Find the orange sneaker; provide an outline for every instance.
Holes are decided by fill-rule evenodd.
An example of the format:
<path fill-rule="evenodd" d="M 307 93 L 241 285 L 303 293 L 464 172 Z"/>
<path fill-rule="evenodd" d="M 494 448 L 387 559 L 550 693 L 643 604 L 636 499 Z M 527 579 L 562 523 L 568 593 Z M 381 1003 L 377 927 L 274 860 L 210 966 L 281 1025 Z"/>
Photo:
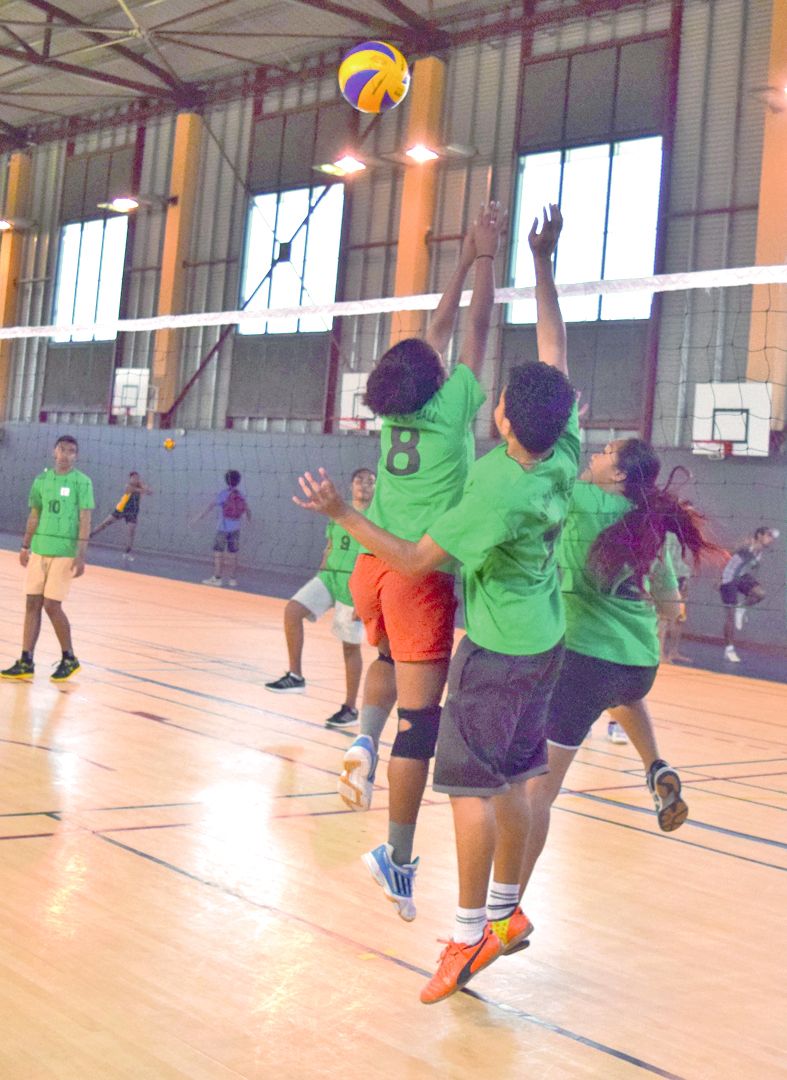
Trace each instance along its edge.
<path fill-rule="evenodd" d="M 509 955 L 527 948 L 530 943 L 528 939 L 533 930 L 533 925 L 518 905 L 512 915 L 504 919 L 488 922 L 489 929 L 500 939 L 502 947 L 502 955 Z"/>
<path fill-rule="evenodd" d="M 471 978 L 490 964 L 501 955 L 503 945 L 487 924 L 480 942 L 470 945 L 449 941 L 441 954 L 438 970 L 427 985 L 421 990 L 420 999 L 423 1004 L 432 1004 L 447 998 L 465 986 Z"/>

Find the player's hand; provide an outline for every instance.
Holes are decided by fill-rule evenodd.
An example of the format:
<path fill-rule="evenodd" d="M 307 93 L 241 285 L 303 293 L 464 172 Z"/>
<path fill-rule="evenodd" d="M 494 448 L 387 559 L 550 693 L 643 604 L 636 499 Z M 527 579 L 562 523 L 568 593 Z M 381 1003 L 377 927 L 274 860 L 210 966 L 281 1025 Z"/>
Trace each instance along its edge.
<path fill-rule="evenodd" d="M 72 567 L 72 576 L 76 578 L 83 575 L 85 571 L 85 559 L 82 557 L 77 557 L 73 560 Z"/>
<path fill-rule="evenodd" d="M 27 567 L 29 561 L 30 553 L 29 549 L 20 549 L 19 556 L 19 560 L 22 567 Z"/>
<path fill-rule="evenodd" d="M 293 495 L 293 501 L 301 507 L 334 518 L 339 517 L 347 510 L 347 506 L 324 469 L 320 467 L 317 479 L 309 471 L 299 477 L 298 481 L 305 498 L 301 499 Z"/>
<path fill-rule="evenodd" d="M 543 214 L 543 221 L 539 231 L 539 221 L 537 216 L 534 220 L 528 238 L 529 245 L 534 257 L 551 258 L 554 253 L 563 225 L 561 212 L 557 204 L 550 204 L 548 210 L 544 207 Z"/>
<path fill-rule="evenodd" d="M 501 236 L 505 229 L 507 222 L 507 210 L 501 207 L 500 202 L 492 201 L 482 206 L 473 228 L 476 252 L 474 257 L 483 256 L 496 256 Z"/>

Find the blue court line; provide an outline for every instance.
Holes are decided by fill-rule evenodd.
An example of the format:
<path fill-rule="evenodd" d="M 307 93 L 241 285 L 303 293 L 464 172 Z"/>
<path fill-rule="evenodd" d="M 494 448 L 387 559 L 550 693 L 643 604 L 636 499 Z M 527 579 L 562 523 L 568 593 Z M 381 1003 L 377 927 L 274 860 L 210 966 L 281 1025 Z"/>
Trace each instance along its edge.
<path fill-rule="evenodd" d="M 774 758 L 756 759 L 752 759 L 741 761 L 728 761 L 718 762 L 698 763 L 687 765 L 681 765 L 681 771 L 687 771 L 699 769 L 714 768 L 730 766 L 741 767 L 748 765 L 783 762 L 787 763 L 787 756 L 780 756 Z"/>
<path fill-rule="evenodd" d="M 294 914 L 250 898 L 226 886 L 207 880 L 177 865 L 100 833 L 93 833 L 97 838 L 197 883 L 216 890 L 225 895 L 263 911 L 297 923 L 343 944 L 372 954 L 403 969 L 429 979 L 432 973 L 398 957 L 394 957 L 373 947 L 356 941 L 338 932 Z M 465 988 L 460 992 L 490 1007 L 577 1043 L 583 1045 L 617 1059 L 625 1061 L 645 1071 L 669 1080 L 685 1080 L 685 1078 L 619 1050 L 524 1011 Z"/>
<path fill-rule="evenodd" d="M 556 804 L 552 807 L 565 813 L 629 830 L 646 834 L 652 838 L 701 849 L 712 853 L 787 873 L 787 866 L 773 864 L 746 856 L 726 851 L 696 842 L 675 837 L 673 833 L 666 834 L 661 832 L 657 833 L 637 826 L 615 821 L 577 810 L 572 810 L 566 807 L 558 807 Z M 785 846 L 776 841 L 772 841 L 762 838 L 752 837 L 753 841 L 781 847 Z M 711 831 L 717 831 L 717 827 L 696 822 L 686 822 Z M 610 802 L 617 806 L 625 805 L 609 800 L 597 800 L 604 802 Z M 745 837 L 745 834 L 737 834 L 733 832 L 732 836 Z M 729 831 L 718 828 L 719 832 L 725 833 Z M 639 810 L 642 808 L 632 807 L 632 809 Z"/>
<path fill-rule="evenodd" d="M 24 740 L 5 738 L 0 737 L 0 743 L 5 743 L 11 745 L 16 745 L 37 750 L 42 750 L 54 754 L 69 754 L 87 763 L 104 770 L 109 771 L 117 771 L 115 768 L 92 760 L 82 756 L 74 751 L 64 747 L 55 747 L 44 744 L 34 743 Z"/>

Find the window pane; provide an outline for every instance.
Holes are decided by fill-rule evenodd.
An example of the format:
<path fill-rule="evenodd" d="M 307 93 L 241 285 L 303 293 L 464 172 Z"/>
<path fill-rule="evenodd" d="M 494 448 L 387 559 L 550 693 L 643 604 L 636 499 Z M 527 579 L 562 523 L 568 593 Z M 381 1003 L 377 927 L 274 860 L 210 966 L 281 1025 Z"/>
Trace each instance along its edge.
<path fill-rule="evenodd" d="M 79 256 L 80 243 L 82 227 L 80 223 L 65 225 L 61 231 L 58 273 L 53 318 L 54 324 L 70 324 L 73 320 L 73 312 Z M 53 336 L 52 340 L 56 342 L 70 341 L 70 335 Z"/>
<path fill-rule="evenodd" d="M 654 268 L 662 157 L 662 138 L 654 137 L 615 144 L 613 152 L 610 204 L 604 277 L 610 279 L 650 276 Z M 602 297 L 601 318 L 606 319 L 649 318 L 653 294 L 623 294 Z"/>
<path fill-rule="evenodd" d="M 277 204 L 277 194 L 257 195 L 252 201 L 249 216 L 241 301 L 242 306 L 253 294 L 249 306 L 253 308 L 269 306 L 270 283 L 268 279 L 264 285 L 260 286 L 272 263 Z M 267 320 L 248 322 L 239 325 L 238 329 L 241 334 L 258 334 L 266 332 Z"/>
<path fill-rule="evenodd" d="M 561 151 L 528 155 L 520 160 L 518 182 L 518 198 L 515 218 L 512 251 L 512 286 L 517 287 L 527 287 L 535 284 L 532 256 L 527 239 L 534 217 L 541 217 L 543 207 L 552 202 L 558 202 L 560 193 Z M 513 323 L 534 323 L 536 319 L 536 307 L 534 299 L 511 303 L 508 307 L 508 320 Z"/>
<path fill-rule="evenodd" d="M 128 224 L 126 215 L 106 220 L 104 231 L 103 251 L 100 269 L 100 279 L 96 309 L 96 322 L 107 322 L 116 319 L 119 315 Z M 116 331 L 96 336 L 94 340 L 113 340 L 118 336 Z"/>
<path fill-rule="evenodd" d="M 324 187 L 300 189 L 254 197 L 249 218 L 241 303 L 247 299 L 270 270 L 270 280 L 259 290 L 250 307 L 289 306 L 331 303 L 335 298 L 342 221 L 344 190 L 342 184 L 331 185 L 323 200 L 317 201 Z M 330 318 L 312 316 L 302 320 L 291 318 L 241 324 L 238 329 L 242 334 L 309 332 L 324 331 L 330 327 Z M 289 259 L 272 267 L 273 257 L 286 242 L 290 244 Z"/>
<path fill-rule="evenodd" d="M 82 238 L 74 303 L 74 323 L 93 324 L 95 317 L 104 229 L 103 220 L 82 223 Z M 86 329 L 72 334 L 72 341 L 92 341 L 92 330 Z"/>
<path fill-rule="evenodd" d="M 561 200 L 561 207 L 568 226 L 561 237 L 556 263 L 556 279 L 559 284 L 575 283 L 601 279 L 602 273 L 604 238 L 610 155 L 610 146 L 606 145 L 567 150 L 565 154 Z M 561 310 L 566 321 L 591 321 L 598 318 L 599 299 L 591 296 L 561 299 Z"/>
<path fill-rule="evenodd" d="M 309 223 L 303 286 L 303 303 L 310 305 L 331 304 L 335 299 L 343 213 L 344 189 L 343 184 L 333 184 L 312 213 Z M 299 330 L 303 332 L 329 331 L 333 322 L 331 316 L 308 316 L 300 320 Z M 312 200 L 313 205 L 321 189 L 315 189 Z"/>
<path fill-rule="evenodd" d="M 305 237 L 304 229 L 295 237 L 296 231 L 308 214 L 309 204 L 309 189 L 283 192 L 280 197 L 276 229 L 276 240 L 278 244 L 294 242 L 289 261 L 277 263 L 272 275 L 270 298 L 270 307 L 298 306 L 301 302 L 301 290 L 302 254 Z M 297 317 L 269 320 L 268 333 L 293 333 L 297 331 Z M 301 252 L 297 251 L 300 243 Z"/>

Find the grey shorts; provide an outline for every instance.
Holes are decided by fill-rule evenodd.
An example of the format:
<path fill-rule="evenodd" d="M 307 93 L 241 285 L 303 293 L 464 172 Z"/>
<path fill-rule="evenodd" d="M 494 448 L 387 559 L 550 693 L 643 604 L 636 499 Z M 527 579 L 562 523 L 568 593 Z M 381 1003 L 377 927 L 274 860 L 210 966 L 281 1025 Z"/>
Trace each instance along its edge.
<path fill-rule="evenodd" d="M 213 547 L 213 551 L 219 553 L 226 551 L 232 554 L 238 553 L 239 549 L 240 529 L 227 532 L 221 530 L 217 531 Z"/>
<path fill-rule="evenodd" d="M 511 656 L 484 649 L 465 636 L 450 663 L 447 698 L 441 716 L 435 762 L 433 790 L 449 794 L 487 797 L 505 793 L 510 784 L 547 771 L 545 724 L 549 700 L 558 676 L 563 653 L 562 642 L 549 651 L 532 656 Z"/>

